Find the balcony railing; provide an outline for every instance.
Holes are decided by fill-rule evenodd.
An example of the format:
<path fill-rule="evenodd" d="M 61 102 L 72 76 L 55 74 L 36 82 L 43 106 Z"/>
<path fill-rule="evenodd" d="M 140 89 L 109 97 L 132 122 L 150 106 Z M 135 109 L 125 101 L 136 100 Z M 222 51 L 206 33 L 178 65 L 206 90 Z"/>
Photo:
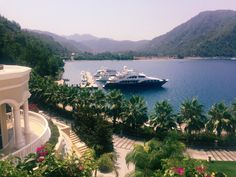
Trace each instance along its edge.
<path fill-rule="evenodd" d="M 49 127 L 48 124 L 47 120 L 41 115 L 40 114 L 29 111 L 29 115 L 30 121 L 34 121 L 37 122 L 38 125 L 44 127 L 44 129 L 42 133 L 34 140 L 20 149 L 14 152 L 10 155 L 4 157 L 3 159 L 7 159 L 10 156 L 16 156 L 22 159 L 28 154 L 30 153 L 34 153 L 36 152 L 36 148 L 46 143 L 49 139 L 51 135 L 51 132 Z M 30 130 L 33 131 L 33 129 Z"/>

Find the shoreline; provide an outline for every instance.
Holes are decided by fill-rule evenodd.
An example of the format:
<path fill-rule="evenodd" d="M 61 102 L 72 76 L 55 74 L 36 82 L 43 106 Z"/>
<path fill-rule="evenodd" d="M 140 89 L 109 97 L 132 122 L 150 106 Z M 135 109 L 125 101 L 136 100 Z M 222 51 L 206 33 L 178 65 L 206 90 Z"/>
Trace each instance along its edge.
<path fill-rule="evenodd" d="M 134 60 L 236 60 L 236 58 L 230 57 L 188 57 L 180 58 L 168 57 L 162 56 L 164 57 L 153 56 L 149 56 L 151 57 L 134 57 Z"/>
<path fill-rule="evenodd" d="M 68 60 L 64 61 L 65 63 L 67 62 L 84 61 L 130 61 L 128 60 L 133 61 L 138 60 L 142 61 L 141 60 L 145 61 L 158 60 L 228 60 L 235 61 L 236 59 L 236 58 L 232 57 L 189 57 L 181 58 L 165 57 L 151 56 L 149 57 L 134 57 L 134 59 L 130 60 L 132 59 L 125 59 L 121 60 L 113 59 L 108 59 L 100 60 L 102 59 L 86 60 Z"/>

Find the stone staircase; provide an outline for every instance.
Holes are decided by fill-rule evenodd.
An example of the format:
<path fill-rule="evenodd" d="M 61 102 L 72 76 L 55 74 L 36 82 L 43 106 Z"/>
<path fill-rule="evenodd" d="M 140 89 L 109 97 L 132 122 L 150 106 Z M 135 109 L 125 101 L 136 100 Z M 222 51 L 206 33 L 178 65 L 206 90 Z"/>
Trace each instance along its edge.
<path fill-rule="evenodd" d="M 66 123 L 65 121 L 61 120 L 60 119 L 56 117 L 52 117 L 46 113 L 45 113 L 41 111 L 40 114 L 47 118 L 47 119 L 51 119 L 58 127 L 60 129 L 68 136 L 73 145 L 73 150 L 80 156 L 84 154 L 84 152 L 88 150 L 89 149 L 84 142 L 82 142 L 76 134 L 71 129 Z M 67 127 L 65 130 L 64 127 Z M 59 123 L 61 124 L 58 124 Z"/>
<path fill-rule="evenodd" d="M 89 149 L 84 142 L 82 142 L 76 134 L 71 130 L 70 133 L 70 139 L 73 144 L 76 148 L 75 150 L 80 154 L 82 155 L 86 151 Z"/>

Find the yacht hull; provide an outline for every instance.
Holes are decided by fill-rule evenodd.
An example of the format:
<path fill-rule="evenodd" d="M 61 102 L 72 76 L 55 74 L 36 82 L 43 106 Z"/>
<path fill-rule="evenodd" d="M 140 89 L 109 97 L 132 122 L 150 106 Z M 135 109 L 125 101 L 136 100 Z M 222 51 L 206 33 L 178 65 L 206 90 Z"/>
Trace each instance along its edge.
<path fill-rule="evenodd" d="M 104 86 L 105 89 L 116 88 L 132 88 L 130 87 L 138 88 L 136 87 L 141 88 L 145 88 L 156 87 L 160 87 L 166 83 L 168 81 L 166 80 L 161 80 L 163 81 L 153 82 L 146 82 L 130 83 L 119 83 L 111 82 L 107 82 Z"/>

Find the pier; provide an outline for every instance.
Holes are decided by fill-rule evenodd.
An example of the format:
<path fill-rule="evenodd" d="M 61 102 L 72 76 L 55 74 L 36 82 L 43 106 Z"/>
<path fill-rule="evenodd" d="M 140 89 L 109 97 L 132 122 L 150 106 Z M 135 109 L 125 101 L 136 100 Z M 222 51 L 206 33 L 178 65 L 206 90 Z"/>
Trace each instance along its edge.
<path fill-rule="evenodd" d="M 84 87 L 89 88 L 98 88 L 97 84 L 96 83 L 94 78 L 91 73 L 86 71 L 87 72 L 81 72 L 81 80 L 80 87 L 82 88 L 86 88 Z"/>

